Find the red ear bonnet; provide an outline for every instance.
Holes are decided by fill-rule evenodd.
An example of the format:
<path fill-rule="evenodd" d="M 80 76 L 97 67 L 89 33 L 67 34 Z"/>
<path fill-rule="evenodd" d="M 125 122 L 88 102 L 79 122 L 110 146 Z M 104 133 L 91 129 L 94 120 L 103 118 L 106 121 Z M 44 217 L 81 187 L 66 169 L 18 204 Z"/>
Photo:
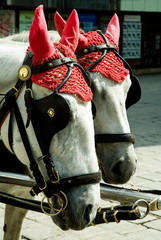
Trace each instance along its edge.
<path fill-rule="evenodd" d="M 67 21 L 67 23 L 66 23 L 64 28 L 62 32 L 62 37 L 61 35 L 60 43 L 61 43 L 67 46 L 74 52 L 77 47 L 78 43 L 79 29 L 79 21 L 77 13 L 75 10 L 73 10 Z"/>
<path fill-rule="evenodd" d="M 104 34 L 110 34 L 114 41 L 117 46 L 119 45 L 120 31 L 120 26 L 118 17 L 116 13 L 115 13 L 111 20 L 110 21 L 106 30 L 106 33 Z"/>
<path fill-rule="evenodd" d="M 65 27 L 66 23 L 64 19 L 62 18 L 58 12 L 56 12 L 54 18 L 55 25 L 58 32 L 61 37 L 62 35 L 63 30 Z"/>
<path fill-rule="evenodd" d="M 43 10 L 43 5 L 40 5 L 40 6 L 36 8 L 34 18 L 30 28 L 29 38 L 30 46 L 34 54 L 34 57 L 38 59 L 43 59 L 52 56 L 56 50 L 55 49 L 52 42 L 51 41 L 49 35 L 48 36 L 47 26 Z"/>
<path fill-rule="evenodd" d="M 62 18 L 58 12 L 56 12 L 55 15 L 54 19 L 56 28 L 60 36 L 62 36 L 64 28 L 65 28 L 66 24 L 66 23 L 63 18 Z M 76 52 L 77 51 L 82 48 L 86 48 L 88 43 L 88 38 L 87 38 L 81 34 L 80 33 L 79 31 L 78 35 L 79 39 L 77 48 Z M 79 21 L 78 16 L 76 10 L 73 10 L 72 14 L 70 15 L 75 15 L 75 18 L 77 18 L 77 21 L 79 25 Z M 69 20 L 68 18 L 68 20 L 67 23 Z"/>

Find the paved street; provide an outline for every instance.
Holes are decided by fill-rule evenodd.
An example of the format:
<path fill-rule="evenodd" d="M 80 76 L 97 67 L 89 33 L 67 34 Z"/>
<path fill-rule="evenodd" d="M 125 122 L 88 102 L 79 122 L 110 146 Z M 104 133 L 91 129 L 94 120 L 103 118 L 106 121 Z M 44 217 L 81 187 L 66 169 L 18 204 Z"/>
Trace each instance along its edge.
<path fill-rule="evenodd" d="M 161 74 L 157 74 L 155 75 L 145 75 L 139 77 L 142 88 L 142 98 L 140 102 L 129 109 L 128 112 L 129 121 L 131 126 L 131 131 L 135 133 L 137 141 L 135 145 L 136 151 L 138 158 L 138 163 L 136 173 L 128 183 L 122 187 L 149 189 L 161 189 Z M 42 214 L 36 213 L 29 211 L 23 225 L 22 235 L 26 237 L 22 239 L 39 240 L 88 240 L 93 238 L 96 240 L 138 240 L 142 239 L 151 240 L 161 240 L 161 211 L 151 212 L 144 220 L 130 221 L 123 221 L 118 224 L 117 223 L 103 224 L 88 228 L 81 231 L 71 231 L 64 232 L 54 225 L 49 217 Z M 4 205 L 0 204 L 0 232 L 1 230 L 3 225 Z M 112 203 L 102 201 L 102 205 L 108 206 Z M 2 234 L 0 233 L 0 240 L 2 240 Z"/>

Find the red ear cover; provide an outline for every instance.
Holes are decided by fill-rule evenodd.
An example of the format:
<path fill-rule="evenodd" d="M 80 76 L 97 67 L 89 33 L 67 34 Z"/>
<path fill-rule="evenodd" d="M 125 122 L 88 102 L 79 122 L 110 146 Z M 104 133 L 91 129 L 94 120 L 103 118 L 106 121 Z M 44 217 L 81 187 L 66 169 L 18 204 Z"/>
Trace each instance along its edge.
<path fill-rule="evenodd" d="M 36 8 L 34 18 L 30 28 L 29 38 L 30 46 L 34 54 L 34 56 L 38 59 L 44 59 L 44 58 L 52 56 L 56 50 L 55 49 L 51 40 L 50 39 L 47 28 L 47 26 L 43 10 L 43 5 L 40 5 L 40 6 Z"/>
<path fill-rule="evenodd" d="M 117 46 L 119 45 L 120 32 L 120 28 L 119 19 L 116 13 L 115 13 L 111 20 L 110 21 L 106 30 L 106 34 L 105 32 L 106 35 L 107 33 L 110 34 Z"/>
<path fill-rule="evenodd" d="M 74 52 L 77 47 L 78 43 L 79 29 L 79 21 L 78 16 L 76 10 L 73 10 L 66 23 L 64 28 L 62 32 L 62 37 L 61 35 L 60 43 L 61 43 L 67 46 Z"/>
<path fill-rule="evenodd" d="M 55 25 L 58 32 L 61 37 L 62 35 L 63 29 L 65 28 L 66 22 L 65 21 L 57 11 L 56 12 L 54 18 Z"/>
<path fill-rule="evenodd" d="M 64 28 L 65 28 L 66 24 L 66 23 L 63 18 L 62 18 L 58 12 L 56 12 L 55 15 L 54 19 L 56 28 L 60 36 L 62 36 Z M 88 47 L 88 39 L 83 35 L 79 32 L 78 35 L 78 45 L 76 51 L 80 50 L 78 49 L 83 49 L 87 47 Z M 75 14 L 76 15 L 75 18 L 77 15 L 77 20 L 79 24 L 79 21 L 78 16 L 76 10 L 73 10 L 72 14 L 70 15 L 74 14 L 73 15 Z"/>

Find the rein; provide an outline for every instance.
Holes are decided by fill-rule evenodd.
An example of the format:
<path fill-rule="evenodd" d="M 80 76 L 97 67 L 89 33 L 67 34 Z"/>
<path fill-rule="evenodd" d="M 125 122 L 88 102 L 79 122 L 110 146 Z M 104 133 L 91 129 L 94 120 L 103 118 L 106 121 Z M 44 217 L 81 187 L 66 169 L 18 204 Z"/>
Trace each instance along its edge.
<path fill-rule="evenodd" d="M 90 53 L 95 52 L 101 51 L 102 53 L 102 55 L 94 62 L 87 68 L 85 70 L 86 74 L 89 76 L 92 69 L 94 67 L 104 58 L 107 52 L 107 51 L 111 51 L 115 53 L 116 56 L 122 60 L 126 68 L 129 70 L 130 76 L 132 80 L 132 84 L 135 84 L 135 79 L 134 81 L 135 76 L 133 75 L 132 70 L 129 64 L 121 57 L 117 51 L 117 48 L 113 45 L 109 43 L 109 41 L 103 33 L 102 35 L 102 32 L 98 30 L 98 34 L 100 34 L 105 42 L 105 44 L 98 45 L 87 48 L 76 53 L 77 58 L 79 58 L 85 55 Z M 105 134 L 95 134 L 95 143 L 107 143 L 124 142 L 135 143 L 136 139 L 135 140 L 135 135 L 132 133 L 114 134 L 109 134 L 103 133 Z M 131 103 L 130 101 L 126 101 L 126 108 L 127 108 L 133 104 L 133 102 Z M 139 90 L 138 97 L 139 99 L 140 97 L 140 92 Z M 91 89 L 92 87 L 92 82 L 91 84 Z"/>
<path fill-rule="evenodd" d="M 99 171 L 95 173 L 86 174 L 65 178 L 61 178 L 55 168 L 55 166 L 49 152 L 50 138 L 48 144 L 43 140 L 43 136 L 41 135 L 42 129 L 37 128 L 37 122 L 34 115 L 35 110 L 38 111 L 34 107 L 38 105 L 37 102 L 50 100 L 55 101 L 56 108 L 62 107 L 61 111 L 65 115 L 63 119 L 65 122 L 63 126 L 59 126 L 59 122 L 57 125 L 57 129 L 53 129 L 53 134 L 51 137 L 57 132 L 66 127 L 69 121 L 70 111 L 68 104 L 64 98 L 60 95 L 58 93 L 60 89 L 68 80 L 71 75 L 73 66 L 76 66 L 80 68 L 86 81 L 88 82 L 88 78 L 82 67 L 77 64 L 74 59 L 66 57 L 49 62 L 37 67 L 32 67 L 32 60 L 33 54 L 31 49 L 26 56 L 23 64 L 19 70 L 19 78 L 15 86 L 11 90 L 6 93 L 4 98 L 5 100 L 0 111 L 0 124 L 3 123 L 5 117 L 10 111 L 10 123 L 13 114 L 14 114 L 21 137 L 23 143 L 28 157 L 30 162 L 30 168 L 36 181 L 36 184 L 29 193 L 33 196 L 38 194 L 43 191 L 48 200 L 51 196 L 55 196 L 60 197 L 63 200 L 65 199 L 65 206 L 59 209 L 53 209 L 58 212 L 54 215 L 58 214 L 67 207 L 67 197 L 63 191 L 68 188 L 81 185 L 98 183 L 101 179 L 101 172 Z M 59 66 L 64 64 L 68 67 L 68 71 L 66 76 L 59 86 L 55 89 L 54 93 L 46 97 L 39 100 L 34 100 L 32 90 L 32 82 L 31 78 L 32 74 L 43 72 Z M 31 120 L 34 129 L 35 135 L 37 141 L 42 154 L 37 163 L 33 155 L 31 146 L 28 137 L 26 130 L 30 123 Z M 26 81 L 25 99 L 25 103 L 27 112 L 27 122 L 25 127 L 20 110 L 18 106 L 16 101 L 17 95 L 24 84 L 24 81 Z M 45 166 L 47 175 L 47 179 L 45 179 L 39 169 L 39 165 L 40 161 Z M 48 114 L 48 118 L 52 120 L 54 113 L 55 115 L 54 109 L 49 109 Z M 12 133 L 12 127 L 9 127 L 10 131 L 9 135 L 13 134 Z M 12 140 L 12 135 L 9 139 Z M 11 147 L 13 142 L 10 142 Z M 68 120 L 64 120 L 65 117 Z"/>
<path fill-rule="evenodd" d="M 98 208 L 96 217 L 95 218 L 90 224 L 89 226 L 94 226 L 98 224 L 114 222 L 118 223 L 122 220 L 135 220 L 145 218 L 149 211 L 148 204 L 147 207 L 147 212 L 143 216 L 139 210 L 139 204 L 134 204 L 132 205 L 119 205 L 106 208 Z M 42 213 L 42 209 L 41 207 L 42 203 L 40 202 L 41 201 L 28 199 L 17 197 L 13 195 L 2 192 L 0 192 L 0 202 L 10 205 L 33 211 L 37 212 Z M 49 204 L 45 202 L 43 204 L 43 211 L 48 215 L 50 215 L 50 211 L 51 209 Z"/>

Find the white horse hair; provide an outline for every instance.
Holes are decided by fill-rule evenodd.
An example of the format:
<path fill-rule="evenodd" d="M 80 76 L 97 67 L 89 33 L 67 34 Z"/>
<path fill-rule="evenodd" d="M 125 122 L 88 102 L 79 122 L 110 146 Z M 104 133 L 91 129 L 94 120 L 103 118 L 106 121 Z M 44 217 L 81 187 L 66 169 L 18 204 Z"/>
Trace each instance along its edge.
<path fill-rule="evenodd" d="M 61 95 L 66 100 L 70 107 L 71 116 L 67 127 L 53 136 L 50 146 L 50 153 L 60 177 L 69 177 L 82 174 L 97 172 L 98 170 L 98 164 L 95 151 L 93 119 L 91 109 L 91 102 L 85 102 L 81 101 L 74 95 L 62 93 Z M 55 223 L 63 229 L 68 229 L 70 228 L 79 230 L 87 226 L 87 224 L 94 219 L 99 204 L 100 196 L 100 191 L 99 184 L 90 184 L 71 189 L 69 194 L 66 190 L 66 194 L 69 199 L 69 203 L 66 209 L 66 218 L 59 215 L 52 218 Z M 14 86 L 18 78 L 18 68 L 22 65 L 28 45 L 28 43 L 9 41 L 9 38 L 7 39 L 0 40 L 0 92 L 4 94 Z M 27 211 L 6 205 L 4 240 L 18 240 L 20 236 L 21 225 Z M 22 142 L 15 119 L 13 121 L 13 148 L 16 156 L 22 163 L 29 167 L 29 161 Z M 29 194 L 27 189 L 22 187 L 0 184 L 0 190 L 20 196 L 30 198 Z M 30 124 L 26 131 L 30 142 L 35 159 L 38 159 L 41 155 L 41 153 L 34 136 L 32 125 Z M 34 99 L 39 99 L 53 93 L 49 90 L 33 83 L 33 87 Z M 8 139 L 8 130 L 9 114 L 1 127 L 1 137 L 6 147 L 10 150 Z M 22 114 L 24 123 L 26 123 L 26 109 L 24 106 L 24 94 L 25 88 L 23 87 L 19 96 L 17 102 Z"/>
<path fill-rule="evenodd" d="M 29 41 L 29 31 L 22 31 L 24 32 L 14 34 L 9 36 L 4 39 L 7 41 L 11 41 L 24 42 L 28 43 Z M 49 33 L 52 43 L 53 42 L 59 42 L 60 38 L 60 37 L 57 31 L 51 30 L 47 32 Z"/>

